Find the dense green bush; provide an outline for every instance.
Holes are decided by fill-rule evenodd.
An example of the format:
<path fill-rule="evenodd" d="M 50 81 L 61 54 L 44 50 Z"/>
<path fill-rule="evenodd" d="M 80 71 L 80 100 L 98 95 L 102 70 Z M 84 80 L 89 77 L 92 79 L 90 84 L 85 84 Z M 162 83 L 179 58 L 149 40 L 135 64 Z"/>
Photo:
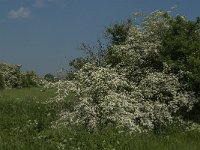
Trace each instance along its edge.
<path fill-rule="evenodd" d="M 183 82 L 187 82 L 190 89 L 194 91 L 198 94 L 199 94 L 200 88 L 200 18 L 196 18 L 198 19 L 194 21 L 187 20 L 185 17 L 181 16 L 177 16 L 177 17 L 170 19 L 170 26 L 163 37 L 162 44 L 163 47 L 161 53 L 163 61 L 166 61 L 172 68 L 174 72 L 175 73 L 176 73 L 180 70 L 184 71 L 185 76 L 186 77 L 182 78 Z"/>

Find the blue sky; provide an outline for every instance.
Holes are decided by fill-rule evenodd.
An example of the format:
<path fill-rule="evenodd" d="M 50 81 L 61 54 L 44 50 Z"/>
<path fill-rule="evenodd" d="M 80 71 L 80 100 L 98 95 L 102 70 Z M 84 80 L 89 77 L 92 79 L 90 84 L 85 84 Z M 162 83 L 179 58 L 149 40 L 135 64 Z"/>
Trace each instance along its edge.
<path fill-rule="evenodd" d="M 177 7 L 174 13 L 184 15 L 189 19 L 194 19 L 198 16 L 200 16 L 200 0 L 121 0 L 0 0 L 0 62 L 4 62 L 18 64 L 22 64 L 24 70 L 32 70 L 41 75 L 47 73 L 54 73 L 62 67 L 67 68 L 69 60 L 82 55 L 81 51 L 77 49 L 81 42 L 91 43 L 95 43 L 96 40 L 102 38 L 102 34 L 105 29 L 105 27 L 110 25 L 115 21 L 120 22 L 130 17 L 133 12 L 139 12 L 137 11 L 148 13 L 158 9 L 165 10 L 169 10 L 172 6 L 176 5 Z"/>

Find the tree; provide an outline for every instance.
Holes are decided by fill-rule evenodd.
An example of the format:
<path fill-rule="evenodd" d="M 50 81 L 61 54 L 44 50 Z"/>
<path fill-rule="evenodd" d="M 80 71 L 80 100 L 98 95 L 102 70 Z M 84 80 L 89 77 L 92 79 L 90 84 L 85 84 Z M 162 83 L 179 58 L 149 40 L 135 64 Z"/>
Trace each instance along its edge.
<path fill-rule="evenodd" d="M 129 18 L 128 20 L 122 23 L 115 23 L 115 24 L 110 26 L 106 28 L 105 34 L 105 38 L 107 38 L 111 45 L 118 45 L 123 44 L 126 40 L 128 35 L 128 31 L 129 29 L 132 25 L 132 22 Z"/>
<path fill-rule="evenodd" d="M 123 36 L 124 32 L 122 32 L 121 27 L 116 26 L 116 32 L 110 32 L 114 35 L 119 34 L 122 38 L 115 36 L 112 37 L 116 43 L 109 46 L 104 56 L 108 60 L 104 65 L 100 65 L 93 61 L 85 63 L 77 70 L 74 73 L 74 78 L 70 81 L 60 81 L 55 84 L 57 88 L 57 96 L 52 100 L 56 102 L 65 101 L 68 94 L 72 92 L 76 95 L 77 100 L 70 109 L 66 109 L 60 114 L 61 118 L 55 123 L 55 127 L 69 125 L 82 125 L 87 127 L 92 130 L 111 124 L 130 129 L 132 131 L 136 131 L 143 132 L 159 128 L 177 122 L 183 122 L 182 118 L 184 113 L 191 110 L 196 99 L 192 92 L 187 91 L 183 88 L 183 84 L 179 80 L 178 75 L 172 72 L 170 66 L 160 59 L 160 51 L 162 47 L 162 37 L 169 27 L 169 17 L 166 17 L 166 13 L 161 11 L 157 11 L 145 17 L 141 25 L 142 26 L 132 25 L 127 31 L 127 35 Z M 119 42 L 125 37 L 127 38 L 122 42 Z M 109 51 L 113 51 L 110 56 Z"/>
<path fill-rule="evenodd" d="M 194 21 L 190 21 L 185 18 L 185 17 L 181 16 L 177 16 L 177 17 L 171 19 L 170 22 L 170 28 L 168 29 L 163 37 L 162 43 L 163 49 L 162 47 L 161 53 L 162 59 L 168 63 L 173 69 L 174 73 L 178 73 L 180 70 L 184 71 L 185 75 L 182 81 L 185 82 L 189 83 L 189 88 L 199 94 L 200 88 L 200 19 L 198 18 Z"/>

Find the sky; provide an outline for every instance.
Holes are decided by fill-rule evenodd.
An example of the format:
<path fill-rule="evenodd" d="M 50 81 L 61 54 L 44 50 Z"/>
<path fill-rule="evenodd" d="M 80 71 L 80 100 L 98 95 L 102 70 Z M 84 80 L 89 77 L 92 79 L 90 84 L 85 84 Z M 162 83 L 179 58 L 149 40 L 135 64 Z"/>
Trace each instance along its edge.
<path fill-rule="evenodd" d="M 3 62 L 13 64 L 22 64 L 22 71 L 29 71 L 34 70 L 37 74 L 42 75 L 49 73 L 55 74 L 59 70 L 62 68 L 69 69 L 68 62 L 74 58 L 83 56 L 83 53 L 78 49 L 79 45 L 83 42 L 91 44 L 95 44 L 96 41 L 103 38 L 103 33 L 108 26 L 116 22 L 120 22 L 129 18 L 135 12 L 140 12 L 149 13 L 156 10 L 170 10 L 172 6 L 177 6 L 173 13 L 178 14 L 185 15 L 188 19 L 193 20 L 198 16 L 200 16 L 200 0 L 0 0 L 0 63 Z"/>

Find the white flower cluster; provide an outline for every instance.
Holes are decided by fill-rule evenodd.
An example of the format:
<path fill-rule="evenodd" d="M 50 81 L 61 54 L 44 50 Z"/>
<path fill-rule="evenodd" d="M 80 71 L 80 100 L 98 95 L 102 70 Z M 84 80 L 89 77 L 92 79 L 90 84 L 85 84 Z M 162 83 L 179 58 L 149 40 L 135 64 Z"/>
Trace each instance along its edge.
<path fill-rule="evenodd" d="M 5 89 L 6 88 L 11 88 L 16 85 L 20 82 L 19 77 L 21 65 L 12 65 L 4 63 L 1 63 L 0 66 L 0 73 L 2 77 L 2 81 L 0 82 L 4 82 Z"/>
<path fill-rule="evenodd" d="M 153 13 L 150 17 L 146 17 L 144 23 L 144 27 L 133 26 L 129 31 L 129 35 L 127 41 L 122 45 L 113 45 L 112 49 L 113 53 L 111 53 L 121 61 L 114 67 L 108 65 L 99 67 L 94 64 L 88 63 L 75 73 L 75 77 L 73 81 L 60 81 L 53 85 L 57 87 L 57 96 L 53 101 L 59 102 L 61 101 L 65 101 L 67 95 L 71 92 L 76 94 L 78 101 L 72 109 L 68 110 L 63 110 L 61 114 L 60 113 L 61 118 L 55 122 L 54 126 L 57 127 L 70 124 L 73 125 L 83 125 L 91 129 L 95 129 L 110 124 L 114 124 L 118 127 L 125 127 L 133 131 L 143 132 L 157 128 L 161 126 L 165 126 L 176 121 L 180 120 L 181 116 L 180 112 L 182 108 L 190 110 L 196 100 L 193 95 L 194 94 L 182 90 L 182 86 L 174 74 L 170 74 L 169 67 L 162 63 L 159 64 L 162 66 L 155 67 L 156 61 L 161 45 L 159 34 L 163 30 L 168 27 L 167 20 L 161 19 L 163 14 L 164 13 L 158 11 Z"/>
<path fill-rule="evenodd" d="M 78 103 L 74 106 L 73 111 L 64 110 L 61 114 L 61 118 L 56 123 L 56 125 L 60 126 L 68 124 L 77 125 L 85 125 L 90 129 L 94 129 L 107 124 L 117 124 L 118 126 L 127 127 L 132 131 L 144 132 L 155 128 L 160 125 L 165 126 L 179 118 L 177 111 L 184 106 L 189 110 L 192 106 L 194 102 L 194 98 L 188 93 L 184 92 L 180 92 L 180 86 L 176 77 L 172 75 L 161 73 L 151 73 L 141 80 L 139 84 L 137 85 L 133 82 L 127 80 L 124 75 L 120 75 L 115 69 L 107 67 L 97 67 L 92 64 L 86 64 L 81 70 L 76 73 L 76 82 L 66 81 L 57 83 L 58 89 L 58 96 L 56 97 L 56 101 L 64 100 L 69 92 L 75 92 L 79 99 Z"/>
<path fill-rule="evenodd" d="M 125 73 L 127 77 L 131 78 L 135 81 L 140 79 L 140 77 L 144 76 L 149 72 L 153 72 L 157 71 L 158 68 L 162 68 L 162 64 L 159 64 L 159 53 L 162 46 L 161 45 L 161 32 L 164 32 L 169 26 L 169 22 L 167 18 L 163 17 L 164 13 L 165 12 L 155 11 L 157 12 L 153 12 L 150 16 L 146 16 L 141 26 L 134 26 L 130 27 L 128 34 L 128 37 L 124 45 L 113 45 L 112 48 L 112 56 L 115 58 L 119 59 L 120 61 L 115 67 L 119 69 L 119 71 Z M 157 64 L 157 68 L 155 67 L 156 62 Z"/>

